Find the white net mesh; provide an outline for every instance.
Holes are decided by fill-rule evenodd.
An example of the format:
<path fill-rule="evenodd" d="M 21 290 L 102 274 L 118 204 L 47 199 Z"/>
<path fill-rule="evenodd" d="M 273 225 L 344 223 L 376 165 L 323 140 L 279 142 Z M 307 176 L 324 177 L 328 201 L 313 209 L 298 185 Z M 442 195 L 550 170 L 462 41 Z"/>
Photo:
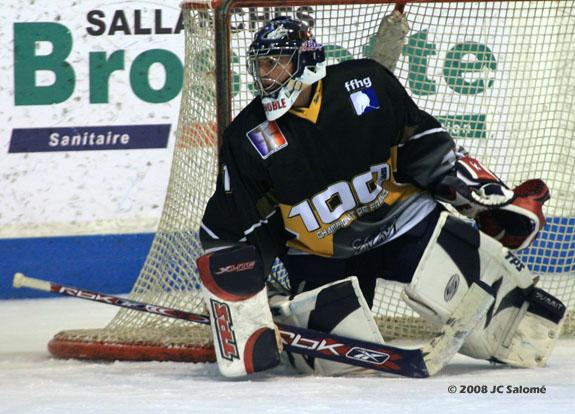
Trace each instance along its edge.
<path fill-rule="evenodd" d="M 469 1 L 447 2 L 407 3 L 405 10 L 411 29 L 403 46 L 385 37 L 389 52 L 402 51 L 394 71 L 419 106 L 438 118 L 458 142 L 495 171 L 512 187 L 529 178 L 542 178 L 549 184 L 552 196 L 545 209 L 549 222 L 533 246 L 520 254 L 531 269 L 542 277 L 541 286 L 562 299 L 572 309 L 575 302 L 575 201 L 569 188 L 574 180 L 575 146 L 572 141 L 575 124 L 574 96 L 575 92 L 575 1 Z M 366 4 L 333 0 L 332 4 L 312 2 L 266 1 L 264 7 L 241 8 L 241 0 L 230 8 L 230 38 L 228 44 L 223 33 L 216 33 L 214 19 L 220 11 L 210 9 L 207 2 L 185 2 L 184 7 L 186 26 L 186 73 L 175 153 L 167 197 L 159 229 L 145 264 L 130 296 L 136 300 L 203 313 L 194 259 L 201 253 L 197 232 L 204 207 L 213 190 L 217 164 L 216 108 L 235 116 L 253 97 L 253 88 L 246 69 L 245 52 L 256 30 L 265 21 L 277 15 L 286 15 L 302 19 L 312 26 L 316 37 L 324 44 L 329 62 L 372 56 L 380 44 L 375 36 L 383 18 L 393 10 L 394 4 Z M 84 344 L 151 345 L 176 349 L 210 343 L 209 329 L 184 322 L 122 309 L 106 328 L 94 331 L 69 331 L 61 333 L 52 341 L 52 351 L 59 354 L 57 344 L 80 342 Z M 431 332 L 399 298 L 401 285 L 383 281 L 378 287 L 373 309 L 385 337 L 420 337 Z M 229 75 L 229 102 L 216 102 L 216 74 Z M 230 67 L 216 66 L 216 41 L 222 41 L 229 52 Z M 277 261 L 272 278 L 285 282 L 285 268 Z M 567 332 L 573 334 L 573 325 L 566 323 Z"/>

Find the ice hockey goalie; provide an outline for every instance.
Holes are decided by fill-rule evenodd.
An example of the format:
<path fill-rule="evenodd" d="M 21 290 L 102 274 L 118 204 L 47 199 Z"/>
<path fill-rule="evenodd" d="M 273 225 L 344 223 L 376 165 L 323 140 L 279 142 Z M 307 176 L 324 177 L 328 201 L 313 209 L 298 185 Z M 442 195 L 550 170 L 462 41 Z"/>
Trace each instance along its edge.
<path fill-rule="evenodd" d="M 258 30 L 248 51 L 248 63 L 258 95 L 225 130 L 219 156 L 220 166 L 216 189 L 205 210 L 199 235 L 206 253 L 198 262 L 207 306 L 210 311 L 220 370 L 226 376 L 236 376 L 277 366 L 282 345 L 277 342 L 265 282 L 273 261 L 279 257 L 289 272 L 290 292 L 271 301 L 277 319 L 284 322 L 375 342 L 383 341 L 370 313 L 377 277 L 405 283 L 403 299 L 426 319 L 441 325 L 462 308 L 462 298 L 474 286 L 486 291 L 485 302 L 493 302 L 464 343 L 461 352 L 474 357 L 523 367 L 544 366 L 559 334 L 566 309 L 559 299 L 538 288 L 534 277 L 512 250 L 529 246 L 545 223 L 542 208 L 550 193 L 542 179 L 528 180 L 512 190 L 476 159 L 456 149 L 453 139 L 435 118 L 418 107 L 391 72 L 373 59 L 354 60 L 327 66 L 323 47 L 303 22 L 280 16 Z M 306 371 L 334 375 L 350 372 L 349 366 L 291 358 L 294 365 Z M 475 222 L 450 215 L 442 203 L 447 203 Z"/>

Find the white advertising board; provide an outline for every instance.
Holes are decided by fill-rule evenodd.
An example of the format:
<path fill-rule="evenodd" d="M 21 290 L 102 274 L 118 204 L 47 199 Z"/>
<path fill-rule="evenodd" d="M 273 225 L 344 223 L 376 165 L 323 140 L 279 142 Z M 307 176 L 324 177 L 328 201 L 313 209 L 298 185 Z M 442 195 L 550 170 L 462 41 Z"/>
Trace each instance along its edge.
<path fill-rule="evenodd" d="M 8 0 L 2 2 L 0 17 L 0 115 L 0 238 L 66 235 L 153 232 L 160 215 L 167 184 L 171 155 L 175 137 L 183 72 L 183 53 L 184 33 L 178 1 L 164 2 L 149 2 L 102 0 L 97 2 L 62 0 L 26 2 Z"/>

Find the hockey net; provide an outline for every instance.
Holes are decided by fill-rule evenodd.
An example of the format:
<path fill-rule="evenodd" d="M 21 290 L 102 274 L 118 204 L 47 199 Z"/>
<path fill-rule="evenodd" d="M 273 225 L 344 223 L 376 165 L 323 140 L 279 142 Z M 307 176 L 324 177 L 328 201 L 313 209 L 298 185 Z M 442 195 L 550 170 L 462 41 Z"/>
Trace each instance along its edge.
<path fill-rule="evenodd" d="M 195 312 L 204 312 L 194 260 L 202 253 L 197 231 L 206 202 L 213 191 L 217 168 L 218 133 L 253 98 L 251 82 L 246 70 L 245 53 L 256 29 L 265 21 L 279 14 L 299 18 L 311 25 L 318 40 L 323 43 L 330 63 L 356 58 L 388 54 L 398 76 L 418 105 L 438 118 L 456 140 L 513 187 L 528 178 L 544 178 L 553 196 L 544 209 L 549 221 L 534 245 L 520 254 L 533 272 L 541 276 L 541 286 L 562 299 L 570 308 L 564 334 L 573 334 L 573 307 L 575 303 L 575 199 L 571 190 L 574 177 L 575 85 L 575 1 L 424 1 L 404 2 L 410 30 L 402 46 L 397 26 L 377 32 L 383 18 L 397 6 L 393 2 L 329 0 L 195 1 L 182 3 L 186 26 L 185 77 L 175 152 L 165 204 L 158 231 L 144 266 L 130 295 L 132 299 Z M 121 310 L 104 329 L 62 331 L 49 343 L 50 352 L 61 357 L 101 359 L 205 361 L 214 359 L 209 327 L 128 310 Z M 400 300 L 401 284 L 380 281 L 373 310 L 385 338 L 421 338 L 433 332 Z M 287 272 L 277 260 L 270 280 L 285 286 Z"/>

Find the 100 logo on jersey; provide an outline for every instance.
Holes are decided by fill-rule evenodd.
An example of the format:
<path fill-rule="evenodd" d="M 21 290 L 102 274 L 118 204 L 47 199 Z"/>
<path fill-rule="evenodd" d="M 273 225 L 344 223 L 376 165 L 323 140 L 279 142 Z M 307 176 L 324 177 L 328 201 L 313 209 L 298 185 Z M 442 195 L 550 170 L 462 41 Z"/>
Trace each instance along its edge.
<path fill-rule="evenodd" d="M 355 176 L 350 182 L 344 181 L 336 182 L 314 196 L 295 205 L 289 210 L 288 218 L 300 217 L 307 231 L 312 232 L 317 231 L 316 236 L 321 239 L 352 223 L 356 218 L 378 209 L 383 203 L 389 191 L 383 189 L 381 184 L 390 179 L 390 166 L 386 163 L 371 166 L 369 171 Z"/>

